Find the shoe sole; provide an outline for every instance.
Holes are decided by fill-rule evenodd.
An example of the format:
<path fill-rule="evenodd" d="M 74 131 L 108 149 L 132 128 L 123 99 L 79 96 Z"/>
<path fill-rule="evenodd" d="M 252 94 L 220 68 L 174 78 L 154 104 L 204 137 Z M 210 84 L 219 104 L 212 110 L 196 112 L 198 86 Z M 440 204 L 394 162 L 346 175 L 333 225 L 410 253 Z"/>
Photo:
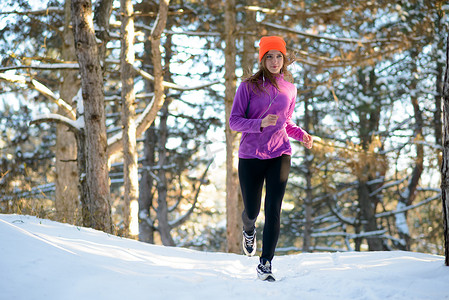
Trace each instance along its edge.
<path fill-rule="evenodd" d="M 276 281 L 275 277 L 271 274 L 262 274 L 258 273 L 258 278 L 263 281 L 273 282 Z"/>

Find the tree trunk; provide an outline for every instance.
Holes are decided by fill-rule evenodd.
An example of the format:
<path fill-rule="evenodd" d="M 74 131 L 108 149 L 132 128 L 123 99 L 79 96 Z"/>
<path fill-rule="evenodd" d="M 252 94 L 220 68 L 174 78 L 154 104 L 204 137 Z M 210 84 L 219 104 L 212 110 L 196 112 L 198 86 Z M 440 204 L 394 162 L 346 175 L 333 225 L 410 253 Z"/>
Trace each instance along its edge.
<path fill-rule="evenodd" d="M 250 76 L 253 72 L 253 67 L 256 60 L 256 50 L 255 46 L 256 36 L 259 33 L 256 20 L 256 11 L 246 10 L 245 13 L 245 21 L 244 25 L 247 32 L 254 33 L 254 34 L 243 35 L 242 40 L 243 38 L 243 51 L 241 64 L 243 68 L 243 78 Z M 246 5 L 250 6 L 255 4 L 254 0 L 246 1 Z"/>
<path fill-rule="evenodd" d="M 161 108 L 164 102 L 165 98 L 163 82 L 162 58 L 160 49 L 161 43 L 160 41 L 161 35 L 166 26 L 168 11 L 169 0 L 161 0 L 159 4 L 159 10 L 158 15 L 151 34 L 151 50 L 153 63 L 154 73 L 154 86 L 155 104 L 152 109 L 150 113 L 151 117 L 149 119 L 154 120 L 157 113 Z M 152 124 L 150 123 L 148 127 Z"/>
<path fill-rule="evenodd" d="M 414 92 L 417 87 L 417 80 L 412 79 L 409 89 L 411 92 L 411 102 L 414 109 L 415 126 L 414 131 L 414 137 L 416 148 L 416 156 L 411 178 L 405 192 L 401 194 L 398 204 L 397 210 L 410 205 L 413 203 L 420 178 L 424 168 L 424 147 L 422 143 L 423 139 L 423 133 L 422 129 L 424 124 L 423 119 L 422 112 L 419 106 L 418 98 Z M 400 237 L 404 240 L 405 244 L 403 247 L 399 245 L 401 250 L 410 251 L 411 241 L 410 233 L 407 222 L 407 212 L 396 214 L 396 224 Z M 412 73 L 418 72 L 416 62 L 418 54 L 416 51 L 412 51 L 411 55 L 413 64 Z"/>
<path fill-rule="evenodd" d="M 159 130 L 159 165 L 158 178 L 159 178 L 157 186 L 158 194 L 158 205 L 157 209 L 158 229 L 163 245 L 168 246 L 174 246 L 175 244 L 171 236 L 171 228 L 169 223 L 167 198 L 168 194 L 168 188 L 166 171 L 164 167 L 166 165 L 167 157 L 167 152 L 166 145 L 168 134 L 167 122 L 168 114 L 168 108 L 170 103 L 170 99 L 166 99 L 161 111 Z"/>
<path fill-rule="evenodd" d="M 92 16 L 92 5 L 90 0 L 72 0 L 72 24 L 74 33 L 75 47 L 80 69 L 82 90 L 82 96 L 84 105 L 86 170 L 85 179 L 87 183 L 87 197 L 85 200 L 88 210 L 83 217 L 83 225 L 107 232 L 112 232 L 112 227 L 107 159 L 107 141 L 105 121 L 104 103 L 103 82 L 102 69 L 101 69 Z"/>
<path fill-rule="evenodd" d="M 435 101 L 433 122 L 434 126 L 435 136 L 435 143 L 438 145 L 442 145 L 443 136 L 443 132 L 442 130 L 443 126 L 442 121 L 442 103 L 443 87 L 443 83 L 444 63 L 439 60 L 436 61 L 435 78 L 436 88 Z M 442 29 L 441 21 L 441 17 L 439 16 L 435 26 L 438 30 L 436 36 L 439 36 L 438 43 L 438 49 L 444 49 L 444 34 L 441 34 Z M 440 154 L 437 156 L 440 167 L 442 163 L 442 158 Z"/>
<path fill-rule="evenodd" d="M 303 244 L 302 252 L 311 252 L 311 240 L 312 228 L 313 208 L 312 179 L 313 174 L 312 171 L 312 159 L 310 159 L 311 155 L 311 150 L 305 148 L 305 167 L 306 171 L 305 175 L 306 183 L 306 197 L 304 200 L 304 217 L 305 221 L 304 225 Z M 310 112 L 308 108 L 309 104 L 310 97 L 310 93 L 306 93 L 304 96 L 305 100 L 305 105 L 304 103 L 305 110 L 304 114 L 305 118 L 304 122 L 305 124 L 304 128 L 306 132 L 310 132 L 310 127 L 311 123 L 310 116 Z M 307 71 L 304 81 L 307 82 Z"/>
<path fill-rule="evenodd" d="M 98 50 L 100 62 L 102 67 L 103 75 L 105 70 L 106 46 L 110 39 L 109 31 L 110 17 L 112 13 L 113 4 L 113 0 L 99 0 L 95 2 L 94 15 L 94 22 L 96 25 L 96 34 L 98 39 L 101 40 L 101 44 L 99 44 Z"/>
<path fill-rule="evenodd" d="M 122 107 L 123 143 L 124 169 L 124 204 L 123 215 L 125 235 L 138 236 L 138 162 L 138 158 L 136 144 L 136 128 L 135 121 L 136 117 L 135 110 L 134 77 L 133 65 L 134 63 L 134 33 L 133 6 L 131 0 L 121 0 L 121 12 L 122 17 L 121 30 L 122 39 L 121 44 L 121 81 L 122 85 L 121 89 Z"/>
<path fill-rule="evenodd" d="M 168 180 L 165 167 L 168 163 L 168 156 L 167 143 L 169 131 L 168 130 L 167 121 L 169 114 L 169 106 L 171 102 L 171 99 L 166 99 L 160 113 L 161 111 L 159 126 L 159 181 L 157 186 L 158 188 L 158 205 L 157 214 L 159 226 L 158 228 L 163 245 L 174 246 L 175 244 L 170 232 L 173 227 L 169 222 L 168 195 Z M 172 43 L 172 35 L 167 35 L 164 47 L 165 49 L 164 68 L 167 70 L 164 73 L 164 80 L 171 81 L 171 77 L 169 73 Z M 170 24 L 165 26 L 170 28 Z"/>
<path fill-rule="evenodd" d="M 442 113 L 441 109 L 442 105 L 441 101 L 442 89 L 443 75 L 443 71 L 444 67 L 442 63 L 437 62 L 436 65 L 436 71 L 435 69 L 436 75 L 435 77 L 436 81 L 436 88 L 434 117 L 433 119 L 435 134 L 435 142 L 438 146 L 442 144 L 442 121 L 441 123 L 442 117 Z M 438 156 L 439 162 L 441 165 L 441 158 L 442 157 Z"/>
<path fill-rule="evenodd" d="M 154 180 L 150 173 L 151 172 L 150 168 L 154 166 L 155 162 L 155 146 L 157 142 L 154 123 L 145 133 L 144 146 L 144 159 L 142 163 L 143 165 L 141 178 L 139 186 L 139 240 L 143 242 L 154 243 L 154 223 L 151 217 L 151 210 L 153 203 L 153 184 Z"/>
<path fill-rule="evenodd" d="M 377 223 L 375 216 L 378 200 L 375 196 L 370 196 L 370 187 L 367 182 L 379 175 L 375 173 L 369 172 L 369 168 L 365 161 L 360 161 L 361 166 L 363 166 L 357 174 L 358 180 L 358 189 L 357 189 L 360 211 L 361 220 L 364 222 L 363 227 L 365 232 L 375 231 L 379 229 Z M 374 133 L 378 131 L 380 118 L 381 106 L 380 101 L 373 101 L 372 105 L 360 107 L 358 112 L 359 118 L 359 133 L 360 143 L 363 151 L 369 151 L 369 145 L 373 142 L 372 138 Z M 358 82 L 364 88 L 363 93 L 366 95 L 370 95 L 377 85 L 377 80 L 374 68 L 369 69 L 369 77 L 366 77 L 365 73 L 366 69 L 360 68 L 358 71 Z M 370 251 L 382 251 L 384 247 L 382 239 L 378 237 L 369 237 L 367 240 L 368 246 Z"/>
<path fill-rule="evenodd" d="M 165 99 L 163 80 L 162 57 L 160 49 L 161 43 L 160 41 L 161 35 L 166 26 L 168 11 L 169 0 L 161 0 L 159 4 L 159 10 L 157 19 L 151 34 L 151 49 L 154 72 L 154 86 L 155 104 L 152 109 L 154 116 L 160 111 Z M 158 183 L 158 203 L 157 214 L 159 225 L 158 227 L 163 245 L 175 245 L 170 234 L 170 229 L 168 225 L 168 210 L 166 200 L 166 179 L 165 172 L 162 167 L 159 174 L 159 178 L 163 180 Z M 159 158 L 159 165 L 163 166 L 165 162 L 165 156 Z M 161 145 L 165 145 L 165 142 L 162 142 L 163 136 L 160 140 Z M 164 121 L 161 117 L 161 126 Z"/>
<path fill-rule="evenodd" d="M 143 165 L 140 182 L 139 183 L 139 240 L 148 243 L 154 243 L 154 221 L 151 216 L 151 212 L 153 204 L 154 196 L 153 188 L 154 186 L 154 179 L 151 173 L 152 172 L 151 168 L 155 166 L 155 151 L 157 142 L 156 129 L 154 123 L 144 132 L 144 156 L 142 164 Z M 143 65 L 147 73 L 154 73 L 150 67 L 152 65 L 151 44 L 151 37 L 147 35 L 144 43 L 143 60 Z M 153 83 L 148 80 L 144 80 L 145 87 L 145 93 L 148 94 L 154 92 Z"/>
<path fill-rule="evenodd" d="M 446 69 L 444 78 L 443 93 L 443 153 L 441 171 L 441 182 L 442 202 L 443 214 L 444 236 L 445 260 L 446 266 L 449 266 L 449 197 L 449 36 L 448 34 L 446 49 Z"/>
<path fill-rule="evenodd" d="M 225 38 L 226 42 L 225 55 L 225 109 L 226 125 L 225 129 L 226 141 L 226 197 L 227 219 L 227 251 L 233 253 L 241 253 L 241 239 L 243 224 L 242 226 L 241 214 L 243 210 L 243 202 L 240 196 L 240 188 L 238 182 L 238 178 L 236 158 L 237 149 L 236 144 L 236 133 L 231 131 L 229 124 L 229 119 L 235 94 L 236 84 L 236 74 L 235 76 L 236 63 L 235 59 L 236 53 L 236 46 L 235 42 L 236 38 L 236 21 L 235 0 L 225 0 Z"/>
<path fill-rule="evenodd" d="M 57 220 L 73 224 L 78 224 L 80 211 L 78 183 L 78 172 L 76 160 L 77 158 L 77 147 L 74 133 L 68 130 L 67 126 L 58 123 L 56 127 L 56 155 L 55 202 Z M 62 51 L 62 59 L 65 61 L 76 61 L 73 33 L 70 27 L 71 13 L 70 1 L 66 0 L 64 6 L 64 25 Z M 78 71 L 74 70 L 62 70 L 62 78 L 63 78 L 60 89 L 60 97 L 66 101 L 69 105 L 72 105 L 72 99 L 77 93 L 80 87 L 80 83 L 78 77 Z M 65 109 L 59 108 L 57 113 L 71 119 L 75 119 L 71 114 L 67 113 Z"/>
<path fill-rule="evenodd" d="M 377 224 L 375 216 L 375 207 L 374 203 L 369 195 L 369 188 L 367 182 L 366 182 L 359 178 L 358 189 L 358 197 L 360 205 L 362 219 L 367 223 L 364 226 L 365 232 L 369 232 L 378 230 Z M 371 237 L 367 239 L 369 251 L 380 251 L 384 250 L 383 245 L 382 239 L 378 237 Z"/>

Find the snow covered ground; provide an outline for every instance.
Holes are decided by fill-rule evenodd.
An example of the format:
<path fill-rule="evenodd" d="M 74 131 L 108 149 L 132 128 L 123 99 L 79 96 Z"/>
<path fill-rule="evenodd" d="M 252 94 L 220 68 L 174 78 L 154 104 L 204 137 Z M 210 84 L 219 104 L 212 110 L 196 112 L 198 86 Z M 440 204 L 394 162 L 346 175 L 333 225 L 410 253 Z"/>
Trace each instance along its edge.
<path fill-rule="evenodd" d="M 233 299 L 296 299 L 437 299 L 449 299 L 449 267 L 444 267 L 444 257 L 418 253 L 398 252 L 320 253 L 276 256 L 273 262 L 273 270 L 278 280 L 274 283 L 262 282 L 256 278 L 257 257 L 250 258 L 233 254 L 202 252 L 185 249 L 151 245 L 110 235 L 97 231 L 27 216 L 0 214 L 0 300 L 25 299 L 187 299 Z"/>

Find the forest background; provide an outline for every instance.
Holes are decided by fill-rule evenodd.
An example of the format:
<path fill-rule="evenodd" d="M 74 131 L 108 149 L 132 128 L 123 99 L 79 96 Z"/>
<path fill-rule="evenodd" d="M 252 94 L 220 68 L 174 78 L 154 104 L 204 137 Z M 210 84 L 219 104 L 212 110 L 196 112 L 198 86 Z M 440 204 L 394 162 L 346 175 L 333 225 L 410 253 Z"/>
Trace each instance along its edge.
<path fill-rule="evenodd" d="M 257 41 L 264 35 L 279 35 L 285 38 L 288 50 L 296 55 L 296 61 L 290 66 L 298 92 L 294 121 L 314 136 L 315 146 L 309 151 L 293 140 L 292 170 L 283 206 L 278 253 L 326 251 L 409 250 L 442 255 L 444 250 L 440 181 L 440 167 L 442 159 L 442 90 L 449 5 L 442 1 L 167 1 L 98 0 L 91 6 L 90 1 L 7 1 L 2 5 L 0 17 L 0 134 L 0 213 L 28 214 L 74 224 L 87 226 L 152 243 L 188 247 L 205 250 L 239 252 L 241 198 L 236 177 L 236 157 L 239 135 L 228 130 L 227 119 L 238 82 L 257 68 Z M 101 68 L 84 69 L 86 55 L 79 34 L 85 28 L 95 30 L 94 52 L 88 53 Z M 82 80 L 97 73 L 101 78 L 101 92 Z M 94 17 L 85 12 L 92 8 Z"/>

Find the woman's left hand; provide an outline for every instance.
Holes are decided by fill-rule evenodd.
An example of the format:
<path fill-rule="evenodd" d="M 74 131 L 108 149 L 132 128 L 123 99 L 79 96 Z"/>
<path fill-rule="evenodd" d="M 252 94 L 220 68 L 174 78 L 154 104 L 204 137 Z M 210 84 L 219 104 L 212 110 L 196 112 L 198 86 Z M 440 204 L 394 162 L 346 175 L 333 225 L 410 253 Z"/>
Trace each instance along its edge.
<path fill-rule="evenodd" d="M 307 149 L 311 149 L 313 145 L 313 139 L 311 135 L 307 133 L 305 133 L 303 137 L 303 142 L 305 146 Z"/>

